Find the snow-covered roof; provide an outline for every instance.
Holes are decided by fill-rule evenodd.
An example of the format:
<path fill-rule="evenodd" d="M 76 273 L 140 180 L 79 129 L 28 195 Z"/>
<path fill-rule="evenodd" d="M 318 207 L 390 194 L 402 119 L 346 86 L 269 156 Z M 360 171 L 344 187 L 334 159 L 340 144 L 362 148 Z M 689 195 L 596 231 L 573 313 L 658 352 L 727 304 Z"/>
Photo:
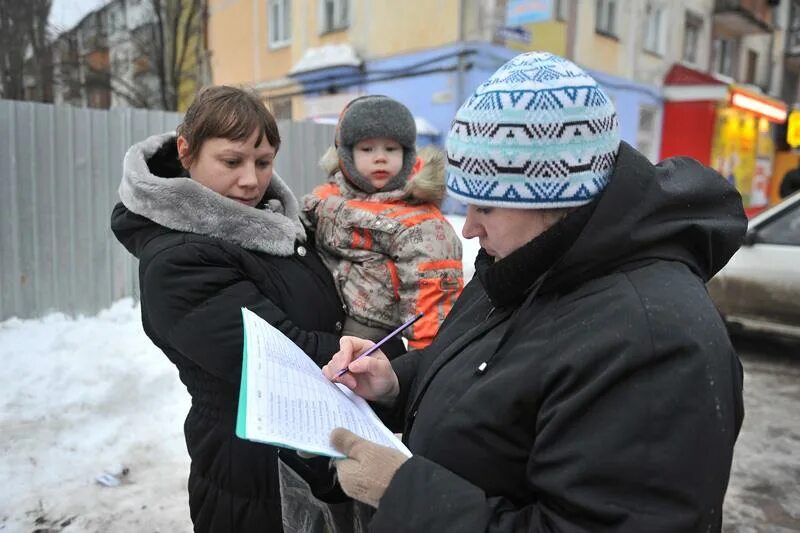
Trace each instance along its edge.
<path fill-rule="evenodd" d="M 361 65 L 362 61 L 350 44 L 343 44 L 327 45 L 319 47 L 315 47 L 307 49 L 301 58 L 289 71 L 289 75 L 329 68 L 347 66 L 357 67 Z"/>
<path fill-rule="evenodd" d="M 440 131 L 433 126 L 428 120 L 422 117 L 416 116 L 414 118 L 418 135 L 439 135 Z"/>

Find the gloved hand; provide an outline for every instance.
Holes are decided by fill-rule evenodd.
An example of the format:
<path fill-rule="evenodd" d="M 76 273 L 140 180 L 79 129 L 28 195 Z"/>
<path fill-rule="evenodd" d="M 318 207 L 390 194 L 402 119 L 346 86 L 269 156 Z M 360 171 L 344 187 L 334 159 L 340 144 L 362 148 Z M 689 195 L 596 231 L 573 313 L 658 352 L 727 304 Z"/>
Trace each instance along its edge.
<path fill-rule="evenodd" d="M 380 500 L 396 472 L 408 458 L 401 452 L 372 442 L 364 439 L 344 428 L 337 428 L 331 434 L 331 445 L 348 457 L 335 461 L 339 482 L 344 492 L 349 496 L 373 507 L 377 508 Z"/>

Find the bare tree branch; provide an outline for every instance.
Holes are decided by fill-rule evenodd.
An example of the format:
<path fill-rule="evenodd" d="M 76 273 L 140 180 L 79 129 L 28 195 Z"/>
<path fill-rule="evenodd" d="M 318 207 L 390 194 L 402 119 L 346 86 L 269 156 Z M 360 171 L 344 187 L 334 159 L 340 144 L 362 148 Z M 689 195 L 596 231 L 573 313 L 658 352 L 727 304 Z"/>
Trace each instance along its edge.
<path fill-rule="evenodd" d="M 201 48 L 206 43 L 195 34 L 202 29 L 203 17 L 206 12 L 207 0 L 148 0 L 145 6 L 149 11 L 149 21 L 129 32 L 126 48 L 130 50 L 129 57 L 135 71 L 133 79 L 120 75 L 119 63 L 121 55 L 115 55 L 113 44 L 109 53 L 113 54 L 107 72 L 92 68 L 84 58 L 79 58 L 79 64 L 75 66 L 78 78 L 81 72 L 85 74 L 83 87 L 101 88 L 102 83 L 107 83 L 106 89 L 135 105 L 143 104 L 168 110 L 178 109 L 181 84 L 188 80 L 199 77 L 201 73 L 196 64 L 203 60 Z M 148 79 L 156 85 L 141 83 L 142 78 Z M 25 0 L 33 2 L 50 2 L 53 0 Z M 66 64 L 62 64 L 61 69 L 70 67 Z M 190 60 L 192 55 L 197 56 L 195 61 Z M 0 0 L 6 2 L 15 0 Z"/>

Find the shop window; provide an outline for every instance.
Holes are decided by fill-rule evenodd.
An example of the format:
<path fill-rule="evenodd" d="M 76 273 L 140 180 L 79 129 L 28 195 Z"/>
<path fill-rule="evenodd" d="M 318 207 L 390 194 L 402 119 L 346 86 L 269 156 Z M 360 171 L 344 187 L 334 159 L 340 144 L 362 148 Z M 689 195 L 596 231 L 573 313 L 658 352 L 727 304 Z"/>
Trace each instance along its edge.
<path fill-rule="evenodd" d="M 783 81 L 781 95 L 781 99 L 788 102 L 795 102 L 798 98 L 798 85 L 800 85 L 800 74 L 789 71 L 786 71 Z"/>
<path fill-rule="evenodd" d="M 700 16 L 686 11 L 685 18 L 685 28 L 684 35 L 683 52 L 682 56 L 684 60 L 693 63 L 697 62 L 699 42 L 703 24 L 703 20 Z"/>
<path fill-rule="evenodd" d="M 636 144 L 638 150 L 652 161 L 656 160 L 656 147 L 657 139 L 656 131 L 658 116 L 658 107 L 647 105 L 641 105 L 639 112 L 639 121 Z"/>
<path fill-rule="evenodd" d="M 733 68 L 736 43 L 735 39 L 715 39 L 713 43 L 713 70 L 717 73 L 733 77 Z"/>
<path fill-rule="evenodd" d="M 791 11 L 789 25 L 787 29 L 788 41 L 788 50 L 791 52 L 799 46 L 800 46 L 800 2 L 794 0 L 790 5 L 790 9 Z"/>
<path fill-rule="evenodd" d="M 595 31 L 598 33 L 611 36 L 616 36 L 616 26 L 615 22 L 616 14 L 616 0 L 596 0 Z"/>
<path fill-rule="evenodd" d="M 341 30 L 347 28 L 349 24 L 349 0 L 320 0 L 320 33 L 324 33 Z"/>
<path fill-rule="evenodd" d="M 664 54 L 664 22 L 665 16 L 664 7 L 650 3 L 646 7 L 646 23 L 644 45 L 644 49 L 649 52 L 660 55 Z"/>
<path fill-rule="evenodd" d="M 291 38 L 291 0 L 269 0 L 268 12 L 269 14 L 269 46 L 274 48 L 290 44 Z"/>
<path fill-rule="evenodd" d="M 749 84 L 755 84 L 756 82 L 757 71 L 758 63 L 758 53 L 753 50 L 747 50 L 747 68 L 746 73 L 745 82 Z"/>

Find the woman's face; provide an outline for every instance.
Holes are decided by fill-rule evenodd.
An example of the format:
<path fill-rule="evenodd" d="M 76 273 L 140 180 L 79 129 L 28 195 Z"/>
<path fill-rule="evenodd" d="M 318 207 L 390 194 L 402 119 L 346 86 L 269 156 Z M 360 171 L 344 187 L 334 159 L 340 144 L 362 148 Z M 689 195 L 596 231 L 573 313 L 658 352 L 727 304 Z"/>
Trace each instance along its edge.
<path fill-rule="evenodd" d="M 468 205 L 466 219 L 461 234 L 468 239 L 477 237 L 482 248 L 497 260 L 504 258 L 545 231 L 558 220 L 549 210 L 517 209 Z"/>
<path fill-rule="evenodd" d="M 276 152 L 263 135 L 259 146 L 255 145 L 260 133 L 256 130 L 245 141 L 234 141 L 223 138 L 212 138 L 204 141 L 197 157 L 193 160 L 188 160 L 189 145 L 182 136 L 177 139 L 178 152 L 184 166 L 189 172 L 191 178 L 217 193 L 254 208 L 262 198 L 270 183 L 273 171 L 273 162 Z"/>

